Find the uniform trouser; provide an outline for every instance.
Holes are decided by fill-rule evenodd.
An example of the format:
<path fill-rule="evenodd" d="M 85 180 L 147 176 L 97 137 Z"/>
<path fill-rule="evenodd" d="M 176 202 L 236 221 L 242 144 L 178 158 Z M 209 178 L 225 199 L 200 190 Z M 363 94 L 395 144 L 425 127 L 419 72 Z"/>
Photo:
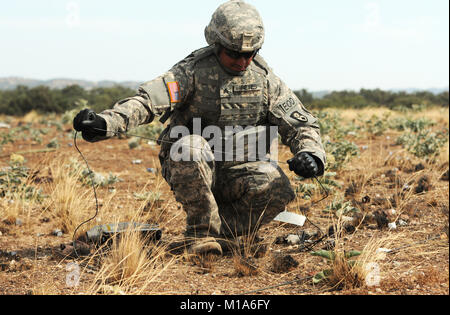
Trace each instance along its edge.
<path fill-rule="evenodd" d="M 262 161 L 252 162 L 214 162 L 214 156 L 206 140 L 199 136 L 194 135 L 182 138 L 173 145 L 171 152 L 176 152 L 182 147 L 189 147 L 189 158 L 181 160 L 172 156 L 162 161 L 163 173 L 166 180 L 173 190 L 176 200 L 182 204 L 187 216 L 186 236 L 215 236 L 234 237 L 256 232 L 260 226 L 268 223 L 284 209 L 286 205 L 296 197 L 287 177 L 279 167 L 269 162 Z"/>

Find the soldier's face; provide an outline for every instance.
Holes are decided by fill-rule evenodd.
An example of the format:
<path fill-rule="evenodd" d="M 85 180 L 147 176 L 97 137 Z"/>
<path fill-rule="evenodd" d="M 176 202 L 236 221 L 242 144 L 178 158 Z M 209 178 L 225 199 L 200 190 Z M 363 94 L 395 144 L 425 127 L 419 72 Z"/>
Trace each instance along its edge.
<path fill-rule="evenodd" d="M 227 52 L 226 48 L 222 48 L 219 54 L 220 61 L 222 65 L 231 70 L 235 72 L 242 72 L 246 70 L 251 63 L 255 55 L 254 53 L 244 54 L 239 54 Z"/>

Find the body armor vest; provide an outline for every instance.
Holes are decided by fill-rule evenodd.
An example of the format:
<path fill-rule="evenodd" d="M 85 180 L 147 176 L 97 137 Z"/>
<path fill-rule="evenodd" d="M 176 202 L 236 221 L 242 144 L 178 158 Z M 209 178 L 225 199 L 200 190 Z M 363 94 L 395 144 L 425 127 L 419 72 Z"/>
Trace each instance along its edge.
<path fill-rule="evenodd" d="M 202 128 L 213 125 L 217 126 L 223 130 L 227 126 L 233 127 L 236 126 L 254 126 L 264 124 L 267 116 L 268 108 L 267 83 L 265 72 L 252 63 L 245 73 L 241 76 L 234 76 L 226 72 L 222 67 L 214 54 L 213 54 L 197 62 L 194 78 L 194 91 L 187 103 L 182 110 L 175 110 L 172 116 L 171 126 L 184 125 L 191 129 L 190 126 L 194 118 L 201 118 Z"/>
<path fill-rule="evenodd" d="M 170 129 L 177 126 L 186 126 L 192 135 L 195 131 L 193 125 L 194 119 L 201 119 L 201 133 L 207 126 L 216 126 L 221 129 L 223 135 L 225 135 L 225 127 L 240 127 L 244 128 L 251 126 L 267 125 L 268 103 L 268 85 L 266 77 L 267 71 L 253 62 L 242 76 L 231 75 L 222 67 L 214 53 L 200 55 L 195 67 L 193 92 L 182 108 L 174 110 L 169 126 L 160 137 L 168 142 L 162 144 L 160 158 L 166 158 L 171 147 L 170 143 L 178 140 L 170 137 Z"/>

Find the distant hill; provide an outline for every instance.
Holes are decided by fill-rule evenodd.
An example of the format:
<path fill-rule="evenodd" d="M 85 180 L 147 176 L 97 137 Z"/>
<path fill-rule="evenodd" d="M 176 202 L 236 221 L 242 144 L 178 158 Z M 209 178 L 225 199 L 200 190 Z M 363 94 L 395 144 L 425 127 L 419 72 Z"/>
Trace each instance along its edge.
<path fill-rule="evenodd" d="M 108 88 L 117 85 L 133 89 L 137 89 L 143 82 L 131 81 L 115 82 L 117 81 L 93 81 L 69 79 L 63 78 L 59 79 L 43 80 L 30 79 L 17 77 L 8 77 L 4 78 L 0 78 L 0 90 L 7 90 L 14 89 L 19 85 L 23 85 L 32 88 L 41 85 L 47 86 L 53 89 L 60 89 L 72 85 L 78 85 L 82 87 L 86 90 L 103 87 Z M 434 88 L 426 89 L 425 91 L 435 94 L 439 94 L 450 90 L 448 86 L 444 88 Z M 314 98 L 321 98 L 330 93 L 330 90 L 323 90 L 321 91 L 313 91 L 311 92 Z M 393 89 L 389 91 L 396 92 L 403 91 L 409 93 L 413 93 L 425 90 L 422 89 L 412 88 L 407 89 Z"/>
<path fill-rule="evenodd" d="M 444 92 L 448 92 L 449 91 L 449 87 L 445 87 L 443 88 L 437 88 L 421 89 L 415 88 L 395 89 L 390 89 L 389 91 L 394 93 L 405 92 L 408 94 L 411 94 L 425 91 L 437 95 Z M 315 91 L 311 92 L 314 98 L 319 99 L 324 97 L 332 92 L 331 90 L 325 90 L 321 91 Z M 360 91 L 356 91 L 354 92 L 358 92 Z"/>
<path fill-rule="evenodd" d="M 437 95 L 438 94 L 449 91 L 449 87 L 448 86 L 444 88 L 431 88 L 424 90 L 426 91 Z M 396 92 L 402 92 L 402 91 L 410 94 L 423 91 L 423 89 L 411 88 L 407 88 L 409 89 L 394 89 L 391 91 Z"/>
<path fill-rule="evenodd" d="M 15 89 L 17 86 L 22 85 L 32 88 L 41 85 L 47 86 L 53 89 L 61 89 L 68 86 L 73 85 L 78 85 L 82 87 L 87 90 L 95 88 L 106 87 L 104 88 L 111 87 L 117 85 L 133 89 L 137 89 L 139 85 L 144 82 L 122 81 L 124 82 L 106 81 L 98 81 L 98 82 L 83 80 L 67 79 L 63 78 L 59 79 L 43 80 L 39 80 L 23 78 L 15 77 L 7 77 L 5 78 L 0 78 L 0 90 L 6 90 Z"/>

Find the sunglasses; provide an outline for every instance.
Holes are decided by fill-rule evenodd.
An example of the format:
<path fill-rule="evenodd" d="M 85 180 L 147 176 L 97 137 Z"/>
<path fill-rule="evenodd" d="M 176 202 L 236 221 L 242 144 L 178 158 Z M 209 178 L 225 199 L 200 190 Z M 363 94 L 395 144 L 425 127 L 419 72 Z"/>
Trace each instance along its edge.
<path fill-rule="evenodd" d="M 224 48 L 225 50 L 225 54 L 229 57 L 233 59 L 239 59 L 243 57 L 243 58 L 248 59 L 255 57 L 258 52 L 258 50 L 250 52 L 243 53 L 235 51 L 234 51 Z"/>

